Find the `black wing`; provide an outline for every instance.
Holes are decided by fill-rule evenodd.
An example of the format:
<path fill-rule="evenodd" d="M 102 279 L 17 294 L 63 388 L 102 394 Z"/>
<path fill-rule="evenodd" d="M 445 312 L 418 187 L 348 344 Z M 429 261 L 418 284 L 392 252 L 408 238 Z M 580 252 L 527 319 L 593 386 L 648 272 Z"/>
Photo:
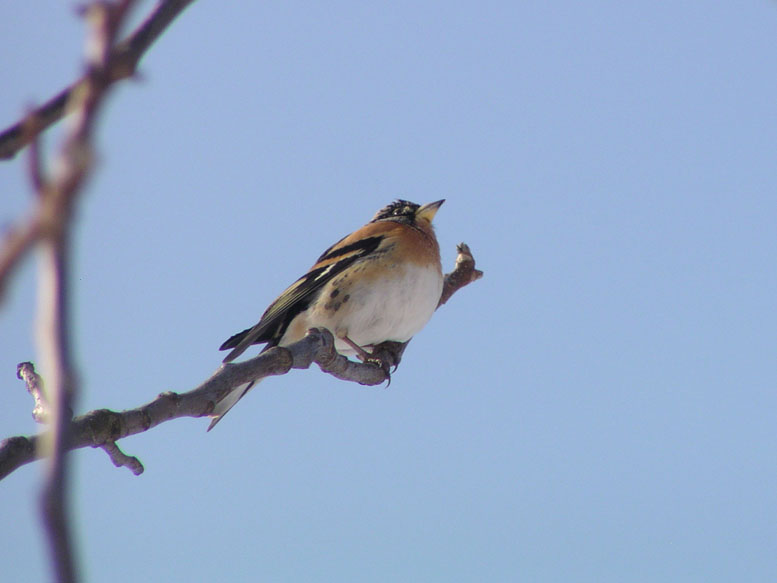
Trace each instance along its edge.
<path fill-rule="evenodd" d="M 220 350 L 233 349 L 222 362 L 229 362 L 241 355 L 250 345 L 265 343 L 270 347 L 277 345 L 291 322 L 298 314 L 307 309 L 323 286 L 357 260 L 375 251 L 383 240 L 384 236 L 374 236 L 340 247 L 336 244 L 325 251 L 318 260 L 316 266 L 285 290 L 267 309 L 258 323 L 252 327 L 232 336 L 220 346 Z"/>

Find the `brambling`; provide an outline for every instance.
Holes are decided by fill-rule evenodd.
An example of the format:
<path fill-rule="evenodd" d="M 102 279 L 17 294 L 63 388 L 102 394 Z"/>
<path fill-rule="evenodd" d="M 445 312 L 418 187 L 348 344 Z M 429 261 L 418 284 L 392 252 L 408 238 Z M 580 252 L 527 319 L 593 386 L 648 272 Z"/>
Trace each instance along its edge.
<path fill-rule="evenodd" d="M 437 307 L 443 285 L 439 247 L 431 221 L 445 200 L 420 205 L 404 200 L 397 200 L 378 211 L 371 221 L 327 249 L 305 275 L 292 284 L 269 306 L 255 326 L 232 336 L 221 345 L 220 350 L 232 349 L 224 359 L 224 364 L 233 361 L 253 344 L 265 344 L 263 351 L 275 346 L 285 346 L 303 338 L 309 328 L 327 328 L 334 335 L 336 351 L 347 356 L 357 355 L 366 361 L 371 347 L 386 341 L 406 342 L 424 327 Z M 236 388 L 215 405 L 209 430 L 254 386 L 254 382 Z"/>

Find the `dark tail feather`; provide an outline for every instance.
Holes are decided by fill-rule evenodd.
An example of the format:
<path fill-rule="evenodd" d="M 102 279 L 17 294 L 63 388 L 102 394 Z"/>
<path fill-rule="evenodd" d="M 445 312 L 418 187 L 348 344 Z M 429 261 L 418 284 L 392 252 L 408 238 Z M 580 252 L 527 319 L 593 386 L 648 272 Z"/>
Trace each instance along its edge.
<path fill-rule="evenodd" d="M 253 328 L 249 328 L 234 335 L 228 339 L 220 346 L 219 350 L 223 351 L 228 349 L 235 348 L 240 342 Z"/>
<path fill-rule="evenodd" d="M 256 325 L 255 327 L 247 329 L 231 337 L 221 345 L 220 350 L 233 349 L 223 360 L 224 364 L 234 360 L 253 344 L 258 342 L 256 341 L 260 331 Z"/>

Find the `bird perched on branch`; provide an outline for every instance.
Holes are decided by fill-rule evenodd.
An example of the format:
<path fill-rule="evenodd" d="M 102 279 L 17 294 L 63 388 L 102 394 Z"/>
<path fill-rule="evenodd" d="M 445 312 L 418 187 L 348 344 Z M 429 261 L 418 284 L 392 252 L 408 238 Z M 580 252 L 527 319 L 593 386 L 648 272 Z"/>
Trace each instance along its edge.
<path fill-rule="evenodd" d="M 315 327 L 326 328 L 333 334 L 337 351 L 345 355 L 357 355 L 364 360 L 368 359 L 373 346 L 386 341 L 406 342 L 424 327 L 437 307 L 443 285 L 439 247 L 431 222 L 444 200 L 421 205 L 403 200 L 397 200 L 378 211 L 370 222 L 328 248 L 305 275 L 288 287 L 267 309 L 256 325 L 233 336 L 223 343 L 219 350 L 232 349 L 224 359 L 225 363 L 233 361 L 253 344 L 265 344 L 264 350 L 276 346 L 285 346 L 303 338 L 308 329 Z M 215 405 L 209 430 L 253 387 L 254 382 L 236 388 Z"/>

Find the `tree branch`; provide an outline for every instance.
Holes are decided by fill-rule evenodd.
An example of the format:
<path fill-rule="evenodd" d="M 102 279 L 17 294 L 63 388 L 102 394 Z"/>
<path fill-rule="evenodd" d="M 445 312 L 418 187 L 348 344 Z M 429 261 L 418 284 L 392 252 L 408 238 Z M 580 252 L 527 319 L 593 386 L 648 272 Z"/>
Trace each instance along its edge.
<path fill-rule="evenodd" d="M 114 441 L 109 441 L 104 444 L 101 447 L 108 455 L 113 463 L 117 467 L 126 467 L 132 471 L 134 475 L 140 475 L 144 470 L 144 466 L 137 457 L 125 455 Z"/>
<path fill-rule="evenodd" d="M 95 81 L 94 71 L 90 70 L 80 79 L 38 108 L 30 112 L 20 121 L 0 133 L 0 159 L 11 159 L 25 146 L 30 145 L 30 176 L 36 192 L 43 193 L 45 186 L 38 153 L 37 140 L 40 133 L 68 114 L 78 110 L 78 105 L 84 94 L 89 92 Z M 184 9 L 195 0 L 161 0 L 150 15 L 130 36 L 120 43 L 109 45 L 100 80 L 104 91 L 116 82 L 134 75 L 141 60 L 150 47 Z M 4 234 L 0 254 L 0 301 L 15 268 L 41 237 L 46 226 L 45 221 L 54 214 L 47 206 L 47 198 L 39 197 L 38 204 L 31 216 L 8 228 Z"/>
<path fill-rule="evenodd" d="M 483 277 L 483 272 L 475 268 L 475 261 L 470 249 L 467 244 L 462 242 L 457 247 L 457 257 L 455 262 L 455 266 L 453 271 L 445 275 L 443 291 L 438 304 L 438 308 L 447 302 L 454 293 L 463 287 Z"/>
<path fill-rule="evenodd" d="M 313 329 L 301 340 L 286 347 L 275 347 L 247 361 L 222 365 L 211 377 L 195 389 L 181 394 L 166 391 L 152 401 L 134 409 L 116 412 L 105 409 L 92 411 L 74 419 L 71 425 L 71 438 L 67 448 L 99 447 L 107 450 L 115 465 L 129 467 L 137 476 L 142 470 L 142 464 L 119 450 L 120 456 L 112 449 L 118 440 L 150 429 L 169 420 L 185 417 L 203 417 L 212 413 L 215 403 L 228 394 L 233 387 L 270 376 L 287 374 L 291 369 L 305 369 L 316 363 L 322 371 L 341 379 L 369 386 L 378 385 L 390 379 L 389 372 L 373 363 L 354 362 L 334 350 L 334 339 L 328 330 Z M 40 458 L 39 444 L 43 435 L 29 437 L 11 437 L 0 442 L 0 480 L 18 468 Z M 466 245 L 461 243 L 454 270 L 446 275 L 442 297 L 449 299 L 457 290 L 482 277 L 482 272 L 476 269 L 474 258 Z M 396 367 L 407 343 L 387 342 L 375 347 L 374 355 Z"/>
<path fill-rule="evenodd" d="M 184 9 L 188 7 L 195 0 L 161 0 L 149 16 L 128 38 L 114 46 L 110 60 L 112 65 L 106 72 L 110 84 L 133 76 L 142 58 L 150 47 Z M 38 126 L 34 132 L 24 131 L 27 117 L 0 133 L 0 159 L 10 159 L 33 140 L 38 133 L 46 129 L 58 121 L 68 113 L 67 106 L 75 92 L 79 91 L 88 80 L 86 75 L 50 99 L 31 114 L 37 121 Z"/>
<path fill-rule="evenodd" d="M 35 145 L 31 149 L 30 180 L 39 198 L 35 232 L 40 250 L 38 283 L 37 344 L 48 385 L 51 430 L 43 435 L 36 449 L 49 457 L 48 470 L 41 494 L 41 509 L 56 581 L 73 582 L 79 579 L 69 522 L 67 496 L 68 479 L 66 453 L 70 448 L 72 410 L 77 390 L 75 370 L 70 347 L 70 241 L 72 210 L 92 167 L 92 139 L 98 116 L 111 84 L 109 77 L 116 35 L 135 0 L 117 0 L 117 2 L 97 1 L 85 8 L 83 13 L 89 27 L 85 45 L 87 71 L 79 87 L 68 98 L 67 107 L 72 113 L 52 175 L 47 177 L 41 167 L 35 131 L 28 131 Z M 38 121 L 25 124 L 40 129 Z"/>
<path fill-rule="evenodd" d="M 42 379 L 35 371 L 33 363 L 29 362 L 22 362 L 17 367 L 17 377 L 25 382 L 26 387 L 28 391 L 32 396 L 35 404 L 32 413 L 33 419 L 38 423 L 47 423 L 50 415 L 48 401 L 45 395 Z"/>

